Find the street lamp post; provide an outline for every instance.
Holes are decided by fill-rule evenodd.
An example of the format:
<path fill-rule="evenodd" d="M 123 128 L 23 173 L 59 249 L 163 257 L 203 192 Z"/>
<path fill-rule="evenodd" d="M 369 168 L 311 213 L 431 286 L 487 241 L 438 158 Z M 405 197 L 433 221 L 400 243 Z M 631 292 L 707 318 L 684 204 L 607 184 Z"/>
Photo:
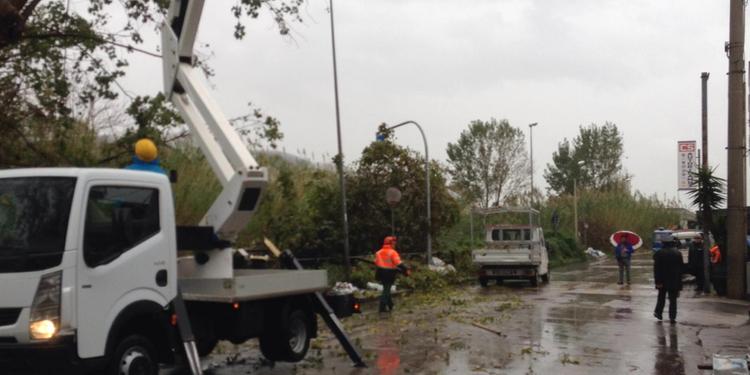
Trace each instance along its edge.
<path fill-rule="evenodd" d="M 339 97 L 335 39 L 334 16 L 333 0 L 329 0 L 332 52 L 334 83 L 335 109 L 338 153 L 336 160 L 336 165 L 339 177 L 341 206 L 341 211 L 344 236 L 344 251 L 345 271 L 348 279 L 351 271 L 349 235 L 346 194 L 346 183 L 344 173 L 344 160 L 342 144 Z"/>
<path fill-rule="evenodd" d="M 573 189 L 574 211 L 574 238 L 577 245 L 578 242 L 578 217 L 577 204 L 578 206 L 577 199 L 577 182 L 576 178 L 573 179 L 574 185 Z"/>
<path fill-rule="evenodd" d="M 425 134 L 421 126 L 416 122 L 410 120 L 391 126 L 385 128 L 385 130 L 392 130 L 408 124 L 416 125 L 423 139 L 425 151 L 425 160 L 426 182 L 426 211 L 427 216 L 426 220 L 427 226 L 427 261 L 428 265 L 432 265 L 432 251 L 431 228 L 431 201 L 430 178 L 429 153 Z"/>
<path fill-rule="evenodd" d="M 577 182 L 577 178 L 574 177 L 573 181 L 574 183 L 573 191 L 574 199 L 574 237 L 577 245 L 579 240 L 578 221 L 578 205 Z M 580 167 L 584 165 L 585 163 L 582 159 L 576 163 Z"/>
<path fill-rule="evenodd" d="M 530 189 L 529 204 L 530 208 L 529 213 L 529 222 L 530 228 L 533 224 L 532 213 L 531 208 L 533 208 L 534 183 L 534 179 L 533 156 L 533 128 L 539 124 L 535 122 L 528 125 L 529 126 L 530 144 Z"/>

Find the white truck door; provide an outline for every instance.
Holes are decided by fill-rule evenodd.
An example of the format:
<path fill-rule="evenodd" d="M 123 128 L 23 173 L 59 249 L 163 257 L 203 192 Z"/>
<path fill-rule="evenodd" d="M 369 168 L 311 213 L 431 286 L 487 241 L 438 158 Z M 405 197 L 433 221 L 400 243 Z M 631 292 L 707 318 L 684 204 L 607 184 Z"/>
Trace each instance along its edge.
<path fill-rule="evenodd" d="M 159 189 L 158 185 L 141 184 L 133 185 L 119 181 L 94 180 L 87 183 L 85 195 L 85 212 L 82 216 L 81 250 L 79 255 L 77 288 L 78 292 L 78 353 L 81 358 L 99 357 L 105 354 L 105 347 L 110 327 L 120 311 L 136 301 L 149 300 L 165 306 L 170 302 L 176 289 L 176 275 L 169 275 L 175 271 L 169 264 L 174 262 L 174 219 L 166 216 L 171 215 L 171 197 L 168 189 Z M 161 211 L 160 203 L 170 209 Z"/>

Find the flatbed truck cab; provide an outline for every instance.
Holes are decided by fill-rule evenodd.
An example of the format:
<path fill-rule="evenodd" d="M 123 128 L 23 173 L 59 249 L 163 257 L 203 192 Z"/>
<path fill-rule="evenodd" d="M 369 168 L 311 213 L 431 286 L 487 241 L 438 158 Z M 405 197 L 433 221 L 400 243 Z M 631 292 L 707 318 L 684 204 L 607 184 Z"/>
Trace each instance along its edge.
<path fill-rule="evenodd" d="M 520 214 L 524 219 L 528 218 L 529 222 L 525 224 L 487 224 L 485 230 L 485 247 L 471 251 L 473 263 L 478 267 L 478 279 L 482 287 L 488 286 L 490 280 L 495 280 L 498 284 L 510 279 L 527 280 L 534 286 L 550 280 L 549 257 L 542 228 L 538 225 L 533 224 L 533 215 L 538 215 L 538 211 L 526 208 L 490 208 L 476 211 L 484 215 L 511 214 Z"/>
<path fill-rule="evenodd" d="M 531 228 L 527 226 L 487 226 L 488 237 L 485 248 L 474 250 L 472 255 L 474 263 L 479 266 L 479 281 L 482 286 L 487 286 L 490 280 L 495 280 L 499 283 L 505 280 L 513 279 L 522 280 L 529 280 L 532 286 L 536 286 L 541 282 L 549 282 L 549 260 L 541 228 Z"/>
<path fill-rule="evenodd" d="M 0 171 L 0 368 L 2 373 L 27 373 L 32 368 L 75 369 L 76 373 L 90 371 L 100 374 L 155 374 L 159 363 L 173 363 L 182 349 L 175 324 L 174 301 L 182 288 L 200 354 L 209 354 L 218 340 L 224 339 L 239 343 L 254 337 L 260 338 L 263 354 L 271 360 L 297 361 L 303 358 L 318 328 L 309 293 L 325 290 L 327 282 L 325 271 L 256 270 L 237 270 L 229 277 L 202 277 L 189 270 L 178 278 L 178 264 L 195 266 L 193 260 L 178 261 L 177 240 L 172 193 L 168 177 L 157 173 L 112 169 L 49 168 Z"/>

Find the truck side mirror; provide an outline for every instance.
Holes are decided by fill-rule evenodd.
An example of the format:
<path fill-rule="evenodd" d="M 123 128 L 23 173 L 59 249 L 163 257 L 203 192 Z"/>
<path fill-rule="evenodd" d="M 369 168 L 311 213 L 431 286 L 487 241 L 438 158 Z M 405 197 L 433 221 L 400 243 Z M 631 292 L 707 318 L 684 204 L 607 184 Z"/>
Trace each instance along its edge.
<path fill-rule="evenodd" d="M 169 173 L 169 181 L 172 183 L 177 183 L 178 179 L 178 174 L 176 170 L 170 170 Z"/>

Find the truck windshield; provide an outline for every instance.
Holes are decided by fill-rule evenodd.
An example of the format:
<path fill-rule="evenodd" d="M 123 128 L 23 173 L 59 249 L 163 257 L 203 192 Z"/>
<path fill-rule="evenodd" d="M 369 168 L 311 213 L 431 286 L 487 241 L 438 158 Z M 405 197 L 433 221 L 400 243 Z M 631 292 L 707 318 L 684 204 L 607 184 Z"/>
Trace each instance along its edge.
<path fill-rule="evenodd" d="M 527 229 L 502 229 L 502 241 L 530 241 L 530 231 Z"/>
<path fill-rule="evenodd" d="M 24 178 L 8 178 L 0 179 L 0 272 L 28 272 L 51 268 L 61 263 L 64 250 L 68 223 L 76 179 L 69 177 L 26 177 Z"/>

